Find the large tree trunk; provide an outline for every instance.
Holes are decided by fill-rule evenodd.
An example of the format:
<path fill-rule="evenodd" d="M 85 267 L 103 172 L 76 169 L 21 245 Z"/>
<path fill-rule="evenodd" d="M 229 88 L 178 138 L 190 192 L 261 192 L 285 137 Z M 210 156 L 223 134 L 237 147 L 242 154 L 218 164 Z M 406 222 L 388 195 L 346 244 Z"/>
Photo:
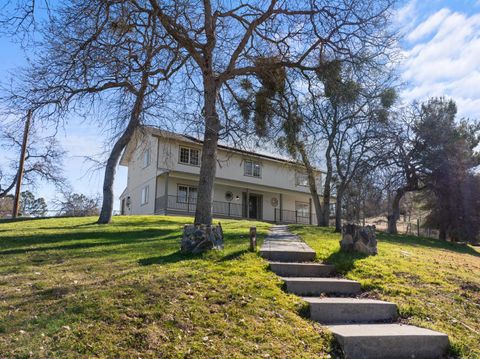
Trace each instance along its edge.
<path fill-rule="evenodd" d="M 387 232 L 390 234 L 396 234 L 398 233 L 397 226 L 397 222 L 400 217 L 400 202 L 402 198 L 406 191 L 405 188 L 400 188 L 396 191 L 392 204 L 392 212 L 390 216 L 389 214 L 388 221 L 388 227 Z"/>
<path fill-rule="evenodd" d="M 216 108 L 216 99 L 218 90 L 213 73 L 204 76 L 204 101 L 205 123 L 204 141 L 201 158 L 200 176 L 198 188 L 198 195 L 194 224 L 202 224 L 211 225 L 212 221 L 212 211 L 213 189 L 216 172 L 217 156 L 217 146 L 220 128 L 220 124 Z"/>
<path fill-rule="evenodd" d="M 341 186 L 339 186 L 337 192 L 336 204 L 335 211 L 335 232 L 341 232 L 342 228 L 342 204 L 343 200 L 344 188 Z"/>
<path fill-rule="evenodd" d="M 120 137 L 115 143 L 112 149 L 106 164 L 103 187 L 103 194 L 102 207 L 97 224 L 106 224 L 110 223 L 112 216 L 114 200 L 113 185 L 117 166 L 122 152 L 129 143 L 140 124 L 140 120 L 143 109 L 144 99 L 148 84 L 148 79 L 147 70 L 145 70 L 140 89 L 136 95 L 136 97 L 134 105 L 130 115 L 130 119 L 126 129 Z"/>
<path fill-rule="evenodd" d="M 317 224 L 319 227 L 323 217 L 322 210 L 318 193 L 316 183 L 315 173 L 313 167 L 312 167 L 307 154 L 304 147 L 303 143 L 298 144 L 298 149 L 300 153 L 307 172 L 308 177 L 309 187 L 312 198 L 314 204 L 317 221 Z"/>
<path fill-rule="evenodd" d="M 131 119 L 126 129 L 119 139 L 115 143 L 112 149 L 106 164 L 104 178 L 102 207 L 97 224 L 106 224 L 110 223 L 112 216 L 114 200 L 113 185 L 117 166 L 122 152 L 132 138 L 139 123 L 141 109 L 136 109 L 132 111 Z"/>
<path fill-rule="evenodd" d="M 113 147 L 106 164 L 104 178 L 102 207 L 97 224 L 106 224 L 110 223 L 112 216 L 114 200 L 113 185 L 116 172 L 116 168 L 122 152 L 132 137 L 135 130 L 129 130 L 128 128 L 116 142 Z"/>
<path fill-rule="evenodd" d="M 443 241 L 446 241 L 448 236 L 447 233 L 447 227 L 442 225 L 441 225 L 439 229 L 439 239 Z"/>
<path fill-rule="evenodd" d="M 325 153 L 326 157 L 326 163 L 327 171 L 325 179 L 323 194 L 323 205 L 321 222 L 318 225 L 324 227 L 329 226 L 330 216 L 330 211 L 331 189 L 331 184 L 333 169 L 331 154 L 332 149 L 332 145 L 329 144 Z"/>

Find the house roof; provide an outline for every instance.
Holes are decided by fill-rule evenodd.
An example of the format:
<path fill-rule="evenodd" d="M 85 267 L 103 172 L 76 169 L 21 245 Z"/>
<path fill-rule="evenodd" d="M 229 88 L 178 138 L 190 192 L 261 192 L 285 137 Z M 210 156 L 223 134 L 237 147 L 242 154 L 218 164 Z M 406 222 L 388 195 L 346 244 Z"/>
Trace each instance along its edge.
<path fill-rule="evenodd" d="M 202 145 L 204 141 L 192 136 L 186 135 L 164 130 L 153 126 L 144 126 L 143 129 L 148 131 L 154 136 L 162 138 L 168 138 L 183 142 L 200 145 Z M 242 154 L 266 159 L 281 162 L 300 166 L 303 167 L 305 166 L 301 163 L 293 160 L 271 155 L 246 150 L 222 144 L 218 144 L 218 148 L 224 149 L 225 150 Z M 127 153 L 128 147 L 120 162 L 121 164 L 125 165 L 128 159 L 125 154 Z M 319 169 L 315 168 L 316 171 L 320 171 Z"/>

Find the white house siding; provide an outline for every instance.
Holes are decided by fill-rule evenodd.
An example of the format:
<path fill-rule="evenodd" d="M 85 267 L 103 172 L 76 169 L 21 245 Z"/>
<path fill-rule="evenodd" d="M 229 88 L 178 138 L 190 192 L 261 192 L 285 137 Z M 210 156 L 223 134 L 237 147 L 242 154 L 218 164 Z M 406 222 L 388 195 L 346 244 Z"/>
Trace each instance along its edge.
<path fill-rule="evenodd" d="M 130 207 L 125 208 L 126 214 L 154 214 L 156 180 L 157 174 L 156 164 L 157 160 L 156 155 L 157 139 L 152 136 L 145 136 L 138 144 L 135 149 L 128 164 L 127 190 L 125 191 L 120 199 L 123 200 L 130 196 Z M 150 148 L 151 153 L 150 164 L 146 167 L 143 166 L 143 152 Z M 142 205 L 141 201 L 142 189 L 147 186 L 149 187 L 149 194 L 147 203 Z"/>
<path fill-rule="evenodd" d="M 245 154 L 232 152 L 219 147 L 217 158 L 217 164 L 216 177 L 220 179 L 226 179 L 254 184 L 267 185 L 271 187 L 287 189 L 305 193 L 309 193 L 308 187 L 295 185 L 295 175 L 296 171 L 293 164 L 279 160 L 277 161 Z M 178 155 L 180 146 L 198 149 L 201 152 L 201 145 L 194 143 L 180 143 L 172 139 L 162 138 L 159 141 L 159 157 L 158 168 L 172 170 L 199 175 L 200 170 L 200 166 L 195 166 L 179 163 Z M 244 160 L 253 160 L 261 163 L 261 178 L 252 177 L 244 175 Z M 317 182 L 321 183 L 321 175 L 319 172 Z"/>

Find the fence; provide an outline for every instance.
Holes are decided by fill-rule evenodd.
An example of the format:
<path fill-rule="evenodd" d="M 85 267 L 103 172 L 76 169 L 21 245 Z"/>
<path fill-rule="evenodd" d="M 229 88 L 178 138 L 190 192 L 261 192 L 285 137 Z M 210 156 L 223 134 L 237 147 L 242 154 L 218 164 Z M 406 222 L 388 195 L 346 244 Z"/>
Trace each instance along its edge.
<path fill-rule="evenodd" d="M 431 238 L 438 239 L 439 235 L 438 230 L 430 228 L 424 226 L 418 218 L 416 221 L 403 221 L 401 220 L 397 221 L 397 229 L 398 233 Z M 387 231 L 388 227 L 388 223 L 386 219 L 380 218 L 366 220 L 367 224 L 375 224 L 376 228 L 381 231 Z"/>
<path fill-rule="evenodd" d="M 309 212 L 294 210 L 296 211 L 288 210 L 281 210 L 275 207 L 274 212 L 274 222 L 284 223 L 307 224 L 312 224 L 312 214 Z"/>
<path fill-rule="evenodd" d="M 191 214 L 195 213 L 197 203 L 195 198 L 186 198 L 173 195 L 169 195 L 167 196 L 163 196 L 156 198 L 155 205 L 155 212 L 157 213 L 162 210 L 169 210 L 177 212 L 184 212 L 187 214 Z M 212 208 L 213 215 L 235 218 L 242 218 L 243 214 L 242 205 L 237 203 L 213 201 Z"/>

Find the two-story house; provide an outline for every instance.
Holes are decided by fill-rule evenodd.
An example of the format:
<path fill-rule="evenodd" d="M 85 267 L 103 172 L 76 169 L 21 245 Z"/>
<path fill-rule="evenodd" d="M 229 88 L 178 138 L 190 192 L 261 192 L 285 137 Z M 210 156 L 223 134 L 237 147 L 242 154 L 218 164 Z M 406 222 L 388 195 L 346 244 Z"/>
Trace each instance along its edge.
<path fill-rule="evenodd" d="M 213 214 L 217 217 L 256 219 L 275 222 L 316 224 L 316 219 L 305 168 L 297 162 L 276 157 L 243 150 L 219 144 L 218 149 L 216 176 L 214 185 Z M 202 141 L 192 137 L 164 131 L 151 127 L 145 127 L 142 135 L 128 145 L 119 164 L 128 167 L 128 177 L 127 186 L 120 198 L 122 214 L 177 214 L 181 215 L 194 214 L 196 205 L 202 146 Z M 322 172 L 317 170 L 316 174 L 319 191 L 322 187 Z"/>

